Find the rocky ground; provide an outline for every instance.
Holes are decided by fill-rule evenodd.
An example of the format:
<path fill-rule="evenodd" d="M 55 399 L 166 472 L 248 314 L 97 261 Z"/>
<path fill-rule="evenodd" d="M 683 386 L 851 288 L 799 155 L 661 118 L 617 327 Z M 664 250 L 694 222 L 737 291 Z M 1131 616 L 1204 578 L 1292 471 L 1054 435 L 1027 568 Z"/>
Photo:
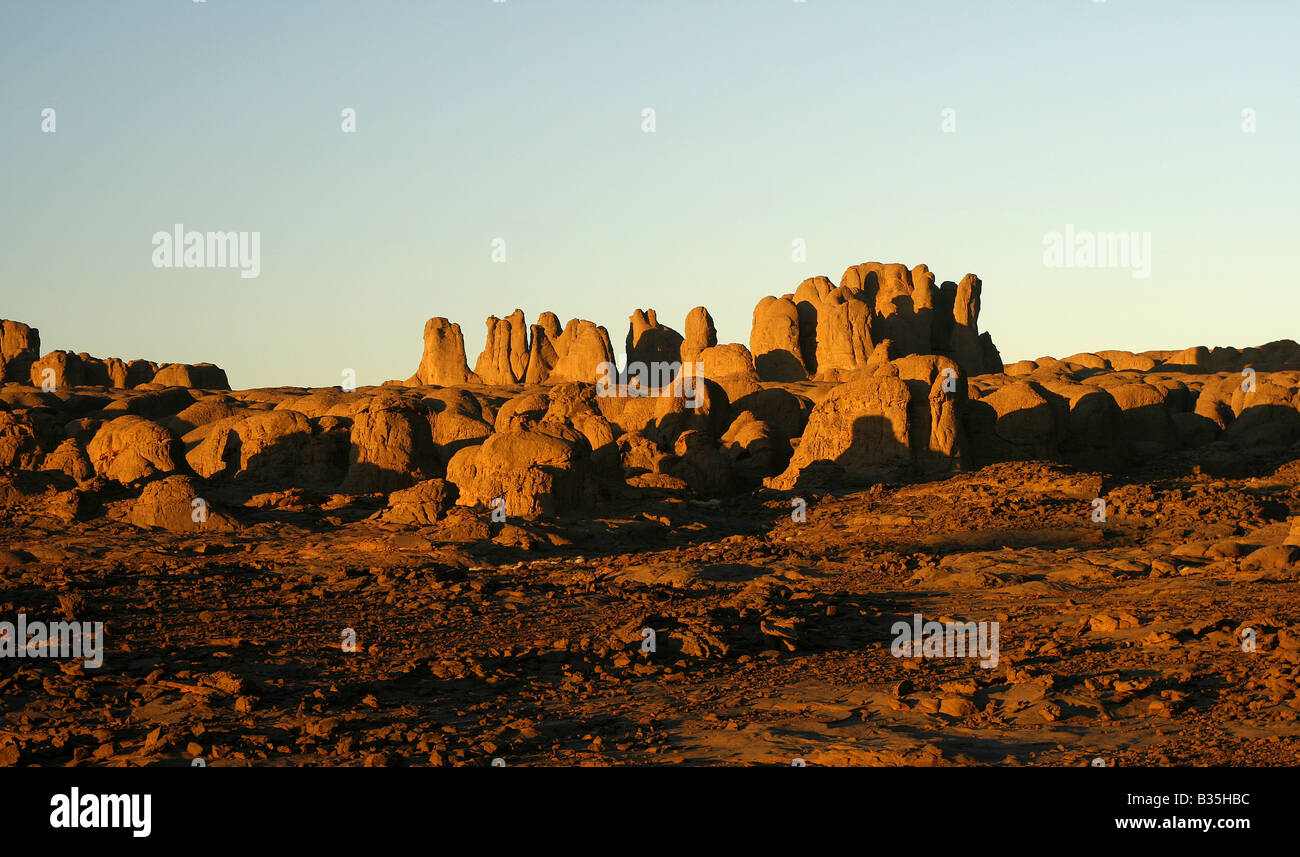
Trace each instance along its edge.
<path fill-rule="evenodd" d="M 0 759 L 9 764 L 210 765 L 489 765 L 718 764 L 1090 764 L 1297 764 L 1300 708 L 1300 588 L 1287 518 L 1300 507 L 1296 461 L 1225 479 L 1176 458 L 1123 483 L 1046 462 L 1002 463 L 937 482 L 809 494 L 805 522 L 792 521 L 790 496 L 763 490 L 741 500 L 616 503 L 581 518 L 500 524 L 467 512 L 418 528 L 375 520 L 379 502 L 362 497 L 326 511 L 305 506 L 250 512 L 232 533 L 174 534 L 103 519 L 61 525 L 20 514 L 2 524 L 0 613 L 104 621 L 109 639 L 101 669 L 46 659 L 0 662 Z M 912 659 L 892 656 L 890 625 L 914 615 L 1000 622 L 1000 663 L 988 670 L 970 658 Z M 643 653 L 641 628 L 656 629 L 656 651 Z M 1094 521 L 1092 498 L 1108 498 L 1106 521 Z M 1242 651 L 1242 628 L 1257 633 L 1256 651 Z M 356 652 L 342 651 L 344 628 L 356 631 Z"/>

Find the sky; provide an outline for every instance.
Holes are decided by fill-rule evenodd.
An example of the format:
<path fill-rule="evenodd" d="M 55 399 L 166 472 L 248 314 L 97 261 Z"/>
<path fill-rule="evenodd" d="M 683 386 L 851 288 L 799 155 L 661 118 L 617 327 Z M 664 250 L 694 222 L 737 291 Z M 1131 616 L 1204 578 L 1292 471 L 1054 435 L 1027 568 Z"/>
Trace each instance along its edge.
<path fill-rule="evenodd" d="M 0 0 L 0 315 L 39 327 L 43 349 L 224 366 L 234 387 L 337 385 L 348 368 L 362 385 L 412 376 L 420 360 L 424 320 L 441 315 L 462 325 L 471 369 L 485 338 L 484 318 L 522 308 L 531 323 L 542 310 L 605 324 L 620 355 L 630 313 L 640 306 L 680 331 L 692 306 L 708 307 L 722 341 L 748 343 L 753 309 L 763 296 L 790 293 L 809 275 L 832 278 L 860 261 L 926 263 L 942 282 L 975 272 L 984 282 L 981 330 L 990 331 L 1006 361 L 1086 351 L 1256 344 L 1297 335 L 1300 168 L 1300 19 L 1292 0 L 951 0 L 505 0 L 205 0 Z M 154 233 L 184 230 L 260 233 L 260 276 L 245 279 L 233 268 L 155 267 Z M 1150 234 L 1149 277 L 1129 267 L 1047 266 L 1044 240 L 1071 227 L 1075 231 Z M 355 110 L 355 132 L 344 131 L 343 110 Z"/>

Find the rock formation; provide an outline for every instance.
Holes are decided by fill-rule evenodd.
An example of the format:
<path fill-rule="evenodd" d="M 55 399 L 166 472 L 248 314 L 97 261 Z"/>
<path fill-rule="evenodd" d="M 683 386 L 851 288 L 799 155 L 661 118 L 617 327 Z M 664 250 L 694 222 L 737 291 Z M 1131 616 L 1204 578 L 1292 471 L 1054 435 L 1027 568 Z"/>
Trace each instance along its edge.
<path fill-rule="evenodd" d="M 608 331 L 592 322 L 574 318 L 570 320 L 555 345 L 558 359 L 547 380 L 551 382 L 576 381 L 586 383 L 594 383 L 603 376 L 600 367 L 605 364 L 613 364 L 615 359 Z"/>
<path fill-rule="evenodd" d="M 520 382 L 524 379 L 529 358 L 528 330 L 522 310 L 517 309 L 503 320 L 491 315 L 486 321 L 487 335 L 485 347 L 476 364 L 474 372 L 483 383 L 491 385 L 507 385 Z"/>
<path fill-rule="evenodd" d="M 936 289 L 933 276 L 923 264 L 910 270 L 902 265 L 870 262 L 847 268 L 837 289 L 824 277 L 809 278 L 790 295 L 763 298 L 755 308 L 750 345 L 761 378 L 771 381 L 796 381 L 808 377 L 829 381 L 842 380 L 871 364 L 871 356 L 882 342 L 891 342 L 890 352 L 899 357 L 915 354 L 937 354 L 953 359 L 964 376 L 1002 371 L 1001 359 L 988 336 L 977 330 L 982 286 L 979 278 L 968 274 L 959 284 L 945 283 Z"/>
<path fill-rule="evenodd" d="M 216 390 L 230 390 L 225 371 L 212 364 L 159 364 L 144 360 L 125 361 L 116 357 L 98 358 L 84 352 L 56 350 L 40 356 L 40 331 L 18 321 L 0 320 L 0 383 L 14 383 L 56 390 L 83 386 L 118 389 L 132 389 L 145 384 Z"/>
<path fill-rule="evenodd" d="M 763 379 L 773 381 L 802 381 L 809 377 L 808 367 L 805 361 L 798 308 L 791 297 L 778 298 L 769 296 L 762 299 L 754 310 L 750 346 L 758 373 Z"/>
<path fill-rule="evenodd" d="M 449 386 L 480 382 L 481 378 L 468 369 L 462 332 L 459 325 L 441 317 L 427 320 L 424 330 L 424 351 L 416 374 L 406 383 L 410 386 Z"/>
<path fill-rule="evenodd" d="M 704 306 L 694 307 L 688 314 L 685 323 L 685 333 L 681 348 L 680 356 L 681 362 L 686 363 L 698 360 L 700 354 L 704 349 L 717 345 L 717 336 L 713 319 Z"/>
<path fill-rule="evenodd" d="M 651 309 L 647 312 L 637 308 L 629 319 L 629 329 L 626 339 L 626 360 L 628 365 L 639 364 L 649 366 L 655 364 L 670 364 L 681 361 L 684 339 L 681 334 L 669 327 L 658 322 L 655 310 Z M 671 381 L 670 377 L 665 380 Z"/>
<path fill-rule="evenodd" d="M 40 341 L 38 330 L 20 322 L 8 320 L 0 320 L 0 382 L 11 381 L 26 382 L 30 377 L 32 364 L 39 359 Z"/>
<path fill-rule="evenodd" d="M 709 311 L 697 306 L 686 317 L 684 336 L 658 321 L 655 309 L 637 309 L 629 318 L 626 355 L 632 363 L 683 365 L 682 377 L 658 385 L 629 383 L 630 373 L 605 373 L 615 360 L 607 330 L 591 322 L 543 313 L 530 325 L 521 310 L 490 320 L 477 372 L 468 370 L 460 326 L 440 317 L 426 322 L 421 366 L 406 384 L 385 388 L 228 391 L 224 372 L 212 364 L 154 364 L 55 350 L 39 358 L 39 332 L 17 322 L 0 323 L 5 384 L 0 389 L 0 469 L 36 480 L 34 489 L 62 492 L 49 508 L 63 521 L 97 507 L 81 499 L 108 490 L 143 501 L 125 520 L 171 528 L 185 524 L 176 510 L 149 511 L 181 488 L 218 494 L 231 508 L 300 505 L 308 498 L 390 496 L 377 519 L 394 525 L 451 526 L 504 497 L 508 519 L 583 512 L 629 491 L 714 498 L 764 485 L 777 490 L 936 479 L 1002 462 L 1040 460 L 1115 472 L 1160 456 L 1196 455 L 1231 460 L 1284 453 L 1300 440 L 1300 345 L 1288 340 L 1245 349 L 1203 347 L 1136 353 L 1112 349 L 1003 365 L 987 334 L 977 329 L 983 285 L 973 274 L 938 286 L 928 268 L 866 263 L 848 268 L 837 287 L 824 277 L 808 278 L 792 294 L 764 298 L 755 309 L 749 345 L 719 342 Z"/>

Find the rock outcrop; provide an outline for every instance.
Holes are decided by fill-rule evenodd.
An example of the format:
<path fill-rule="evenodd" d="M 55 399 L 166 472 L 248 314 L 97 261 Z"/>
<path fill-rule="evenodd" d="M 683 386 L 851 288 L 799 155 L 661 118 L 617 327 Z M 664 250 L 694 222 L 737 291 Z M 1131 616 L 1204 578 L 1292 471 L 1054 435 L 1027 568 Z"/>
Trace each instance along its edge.
<path fill-rule="evenodd" d="M 833 484 L 868 484 L 881 481 L 900 481 L 909 475 L 913 457 L 910 444 L 911 429 L 909 414 L 911 394 L 906 383 L 895 377 L 870 377 L 837 385 L 812 411 L 808 425 L 785 472 L 764 481 L 768 487 L 784 490 Z"/>
<path fill-rule="evenodd" d="M 799 310 L 791 297 L 778 298 L 769 296 L 762 299 L 754 310 L 750 342 L 750 347 L 758 374 L 766 381 L 805 381 L 809 376 L 801 340 Z"/>
<path fill-rule="evenodd" d="M 408 386 L 447 386 L 477 383 L 481 380 L 476 374 L 470 371 L 467 365 L 463 335 L 459 325 L 441 317 L 427 320 L 424 330 L 424 349 L 420 364 L 414 376 L 407 382 Z"/>
<path fill-rule="evenodd" d="M 410 381 L 360 390 L 281 388 L 229 392 L 223 370 L 211 364 L 155 364 L 56 350 L 39 357 L 39 332 L 17 322 L 0 322 L 0 470 L 37 492 L 60 497 L 49 507 L 68 520 L 128 494 L 147 499 L 136 516 L 142 526 L 184 527 L 155 501 L 179 490 L 217 495 L 233 509 L 360 505 L 385 524 L 458 529 L 501 499 L 507 519 L 582 512 L 647 490 L 654 499 L 717 498 L 761 486 L 784 491 L 946 478 L 957 471 L 1032 459 L 1115 473 L 1149 461 L 1180 468 L 1189 460 L 1237 463 L 1300 453 L 1300 346 L 1288 339 L 1246 349 L 1202 347 L 1143 352 L 1103 349 L 1004 365 L 988 334 L 978 329 L 983 283 L 973 275 L 939 285 L 926 267 L 865 263 L 848 268 L 837 286 L 823 276 L 805 279 L 792 294 L 764 298 L 754 310 L 750 344 L 722 343 L 704 306 L 689 311 L 683 336 L 659 321 L 653 308 L 632 312 L 626 342 L 629 365 L 619 372 L 607 330 L 591 322 L 542 313 L 529 325 L 522 309 L 487 321 L 487 342 L 473 373 L 468 369 L 460 326 L 441 317 L 427 320 L 421 364 Z M 657 379 L 630 369 L 674 365 Z"/>
<path fill-rule="evenodd" d="M 575 318 L 570 320 L 555 345 L 558 359 L 548 378 L 549 382 L 576 381 L 586 383 L 596 383 L 603 375 L 600 367 L 615 363 L 614 353 L 608 331 L 592 322 Z"/>
<path fill-rule="evenodd" d="M 542 515 L 571 515 L 590 508 L 597 500 L 596 484 L 590 466 L 590 446 L 580 434 L 562 437 L 536 430 L 512 429 L 502 433 L 494 433 L 481 445 L 462 449 L 453 456 L 447 467 L 447 479 L 458 487 L 460 504 L 499 511 L 506 517 L 535 518 Z"/>
<path fill-rule="evenodd" d="M 869 262 L 847 268 L 837 289 L 824 277 L 809 278 L 792 295 L 765 298 L 755 307 L 751 346 L 760 376 L 767 381 L 798 381 L 810 376 L 818 380 L 839 381 L 868 366 L 881 342 L 891 342 L 890 352 L 899 357 L 915 354 L 936 354 L 953 359 L 964 376 L 1002 371 L 1001 359 L 989 336 L 978 331 L 982 285 L 978 277 L 968 274 L 959 284 L 945 283 L 936 289 L 933 276 L 923 264 L 910 270 L 903 265 Z"/>
<path fill-rule="evenodd" d="M 87 455 L 97 475 L 124 484 L 130 484 L 157 476 L 176 472 L 182 465 L 183 460 L 177 440 L 161 425 L 135 415 L 124 415 L 103 424 L 94 435 L 87 448 Z"/>
<path fill-rule="evenodd" d="M 629 329 L 626 339 L 626 365 L 638 364 L 649 366 L 656 364 L 665 365 L 680 362 L 684 343 L 683 336 L 671 328 L 658 322 L 655 310 L 651 309 L 646 311 L 637 308 L 629 318 Z M 670 381 L 676 376 L 674 372 L 672 377 L 665 379 Z"/>
<path fill-rule="evenodd" d="M 517 309 L 503 320 L 493 315 L 486 320 L 487 333 L 486 344 L 476 363 L 474 373 L 483 383 L 491 385 L 508 385 L 521 382 L 525 378 L 530 352 L 528 340 L 528 327 L 522 310 Z"/>
<path fill-rule="evenodd" d="M 0 319 L 0 383 L 19 383 L 54 391 L 74 387 L 90 386 L 117 389 L 131 389 L 146 384 L 154 384 L 197 389 L 230 390 L 224 369 L 209 363 L 194 364 L 159 364 L 144 360 L 126 361 L 115 357 L 101 358 L 82 352 L 55 350 L 41 356 L 39 331 L 21 322 Z"/>
<path fill-rule="evenodd" d="M 681 347 L 680 358 L 683 363 L 692 362 L 698 360 L 700 354 L 704 349 L 717 345 L 717 336 L 713 319 L 704 306 L 694 307 L 688 314 L 685 323 L 685 333 Z"/>
<path fill-rule="evenodd" d="M 169 364 L 160 368 L 152 379 L 151 383 L 162 386 L 181 387 L 194 389 L 215 390 L 230 390 L 229 383 L 225 371 L 219 367 L 209 363 L 199 364 Z"/>
<path fill-rule="evenodd" d="M 31 367 L 39 358 L 40 343 L 39 330 L 17 321 L 0 320 L 0 383 L 8 381 L 27 382 L 31 376 Z"/>
<path fill-rule="evenodd" d="M 146 483 L 137 499 L 127 502 L 124 517 L 127 522 L 145 529 L 156 528 L 178 533 L 229 532 L 238 528 L 233 519 L 203 496 L 204 490 L 200 482 L 189 476 L 177 474 Z"/>
<path fill-rule="evenodd" d="M 347 474 L 339 490 L 344 494 L 388 492 L 409 487 L 417 482 L 437 475 L 436 455 L 429 421 L 426 416 L 411 403 L 396 397 L 376 396 L 352 420 Z"/>

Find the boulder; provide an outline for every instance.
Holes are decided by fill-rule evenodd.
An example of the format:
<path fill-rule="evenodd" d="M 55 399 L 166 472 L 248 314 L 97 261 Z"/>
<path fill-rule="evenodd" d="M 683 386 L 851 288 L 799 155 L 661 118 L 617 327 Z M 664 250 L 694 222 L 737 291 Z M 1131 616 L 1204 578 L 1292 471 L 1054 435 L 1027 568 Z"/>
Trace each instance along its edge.
<path fill-rule="evenodd" d="M 784 491 L 817 484 L 828 478 L 840 484 L 864 484 L 902 479 L 910 472 L 912 464 L 909 415 L 911 396 L 907 384 L 898 377 L 870 377 L 844 383 L 834 388 L 811 412 L 806 430 L 784 473 L 763 482 L 769 487 Z"/>
<path fill-rule="evenodd" d="M 735 482 L 729 457 L 721 452 L 713 439 L 708 433 L 696 430 L 688 430 L 679 435 L 674 444 L 674 457 L 667 462 L 667 474 L 683 481 L 691 491 L 704 497 L 713 498 L 724 496 L 734 492 Z"/>
<path fill-rule="evenodd" d="M 430 423 L 424 412 L 405 401 L 395 397 L 377 396 L 354 418 L 351 428 L 347 473 L 339 490 L 346 494 L 385 492 L 409 487 L 415 483 L 436 475 L 437 461 Z"/>
<path fill-rule="evenodd" d="M 465 390 L 439 390 L 424 397 L 422 403 L 428 410 L 428 419 L 431 425 L 431 435 L 440 468 L 444 468 L 454 454 L 462 448 L 480 443 L 493 432 L 491 421 L 493 416 L 476 397 Z"/>
<path fill-rule="evenodd" d="M 777 475 L 784 470 L 792 454 L 792 449 L 788 439 L 772 429 L 767 423 L 757 418 L 753 412 L 746 410 L 737 415 L 721 439 L 722 449 L 732 461 L 735 469 L 751 481 Z"/>
<path fill-rule="evenodd" d="M 1147 383 L 1136 382 L 1106 387 L 1123 414 L 1123 430 L 1126 440 L 1134 444 L 1136 453 L 1146 456 L 1177 446 L 1178 433 L 1172 419 L 1172 412 L 1166 405 L 1167 392 Z"/>
<path fill-rule="evenodd" d="M 616 444 L 623 474 L 627 479 L 647 473 L 658 473 L 663 471 L 662 462 L 669 457 L 655 442 L 638 431 L 632 431 L 621 434 L 617 439 Z"/>
<path fill-rule="evenodd" d="M 966 428 L 979 463 L 1008 460 L 1055 460 L 1058 455 L 1063 427 L 1049 397 L 1051 393 L 1035 382 L 1019 380 L 1008 384 L 987 395 L 972 399 L 967 408 Z"/>
<path fill-rule="evenodd" d="M 1257 376 L 1255 390 L 1247 391 L 1238 386 L 1233 392 L 1231 404 L 1235 417 L 1222 436 L 1224 440 L 1240 448 L 1258 451 L 1270 451 L 1283 449 L 1300 440 L 1300 393 L 1297 389 L 1296 372 L 1274 372 Z"/>
<path fill-rule="evenodd" d="M 592 450 L 591 459 L 597 473 L 611 474 L 617 471 L 619 455 L 615 440 L 615 430 L 613 425 L 601 412 L 594 385 L 567 382 L 550 388 L 547 396 L 548 406 L 542 422 L 557 423 L 571 427 L 586 439 Z"/>
<path fill-rule="evenodd" d="M 237 403 L 232 400 L 217 396 L 203 398 L 186 407 L 173 416 L 163 420 L 163 425 L 176 435 L 182 437 L 197 427 L 210 424 L 229 417 L 235 416 L 238 412 Z"/>
<path fill-rule="evenodd" d="M 167 364 L 160 368 L 152 379 L 152 383 L 164 386 L 211 390 L 230 390 L 229 383 L 225 371 L 219 367 L 209 363 L 198 364 Z"/>
<path fill-rule="evenodd" d="M 1106 370 L 1110 368 L 1108 361 L 1100 355 L 1092 353 L 1079 353 L 1064 358 L 1063 362 L 1087 369 L 1091 369 Z"/>
<path fill-rule="evenodd" d="M 51 351 L 31 364 L 29 381 L 33 387 L 44 387 L 47 383 L 52 383 L 54 389 L 59 390 L 69 387 L 81 386 L 87 383 L 84 363 L 79 355 L 65 350 Z"/>
<path fill-rule="evenodd" d="M 1135 354 L 1131 352 L 1118 350 L 1104 350 L 1097 352 L 1097 355 L 1105 360 L 1113 371 L 1126 371 L 1149 372 L 1155 368 L 1156 364 L 1155 360 L 1148 356 Z"/>
<path fill-rule="evenodd" d="M 95 478 L 95 471 L 82 444 L 74 438 L 66 438 L 54 450 L 45 456 L 40 469 L 44 471 L 57 471 L 63 473 L 80 484 Z M 0 452 L 1 459 L 4 452 Z"/>
<path fill-rule="evenodd" d="M 750 410 L 756 419 L 766 424 L 776 436 L 789 440 L 800 437 L 804 432 L 813 404 L 811 400 L 778 387 L 770 387 L 741 397 L 731 403 L 731 410 L 738 414 L 743 411 Z"/>
<path fill-rule="evenodd" d="M 1176 368 L 1186 370 L 1203 370 L 1208 369 L 1210 361 L 1210 351 L 1204 346 L 1196 346 L 1169 354 L 1162 362 L 1162 366 L 1171 369 Z"/>
<path fill-rule="evenodd" d="M 745 397 L 762 389 L 752 356 L 746 346 L 736 343 L 729 343 L 704 349 L 697 360 L 691 366 L 683 368 L 687 377 L 704 378 L 716 383 L 725 393 L 729 402 Z"/>
<path fill-rule="evenodd" d="M 497 433 L 513 429 L 527 429 L 544 418 L 549 407 L 549 399 L 546 392 L 530 391 L 518 395 L 506 401 L 497 412 L 493 430 Z"/>
<path fill-rule="evenodd" d="M 0 410 L 0 468 L 24 470 L 35 470 L 42 457 L 42 445 L 38 436 L 37 428 L 30 416 Z"/>
<path fill-rule="evenodd" d="M 1062 460 L 1073 465 L 1090 469 L 1115 470 L 1128 463 L 1132 452 L 1132 443 L 1125 433 L 1125 416 L 1109 392 L 1096 387 L 1055 379 L 1042 381 L 1040 389 L 1053 405 L 1054 421 L 1062 426 L 1058 447 Z"/>
<path fill-rule="evenodd" d="M 449 510 L 454 507 L 457 495 L 456 485 L 440 478 L 434 478 L 417 483 L 411 487 L 390 493 L 387 506 L 375 516 L 383 522 L 402 525 L 421 526 L 431 525 L 445 518 Z"/>
<path fill-rule="evenodd" d="M 156 528 L 179 533 L 228 532 L 236 529 L 237 525 L 227 514 L 213 507 L 209 499 L 205 498 L 203 488 L 197 480 L 185 475 L 174 475 L 152 481 L 145 485 L 139 497 L 126 506 L 125 521 L 142 528 Z"/>
<path fill-rule="evenodd" d="M 597 499 L 596 484 L 590 469 L 590 446 L 580 436 L 573 442 L 545 432 L 515 429 L 504 433 L 494 433 L 481 445 L 462 449 L 453 456 L 447 467 L 447 479 L 458 487 L 460 505 L 490 507 L 495 498 L 504 498 L 506 517 L 534 518 L 541 515 L 573 514 L 593 506 Z"/>
<path fill-rule="evenodd" d="M 175 472 L 182 467 L 184 462 L 177 439 L 163 427 L 149 420 L 133 415 L 124 415 L 103 424 L 94 435 L 87 448 L 87 454 L 97 475 L 126 484 Z"/>
<path fill-rule="evenodd" d="M 268 487 L 304 487 L 320 490 L 332 489 L 342 477 L 347 463 L 348 437 L 347 431 L 319 432 L 308 417 L 295 411 L 277 410 L 238 414 L 212 423 L 201 441 L 186 452 L 186 460 L 195 473 L 204 478 L 226 478 Z"/>

